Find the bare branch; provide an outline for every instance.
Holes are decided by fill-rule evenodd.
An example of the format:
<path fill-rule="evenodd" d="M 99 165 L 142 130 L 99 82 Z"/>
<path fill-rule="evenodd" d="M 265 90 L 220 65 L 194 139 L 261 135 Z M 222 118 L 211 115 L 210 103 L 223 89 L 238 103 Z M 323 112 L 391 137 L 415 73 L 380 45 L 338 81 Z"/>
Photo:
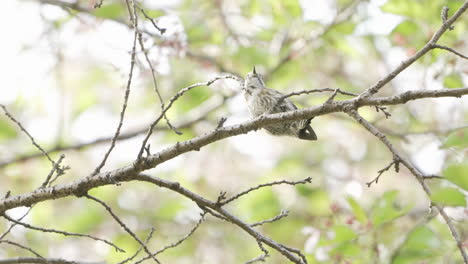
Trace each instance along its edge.
<path fill-rule="evenodd" d="M 347 113 L 381 141 L 382 141 L 385 145 L 399 162 L 405 166 L 416 178 L 427 195 L 427 196 L 431 196 L 431 192 L 424 180 L 425 177 L 423 173 L 421 172 L 413 165 L 407 160 L 402 157 L 395 148 L 386 137 L 386 136 L 375 127 L 362 117 L 361 117 L 355 109 L 349 109 Z M 456 242 L 465 264 L 468 264 L 468 256 L 465 250 L 462 242 L 459 235 L 452 222 L 445 212 L 443 206 L 435 204 L 436 208 L 437 208 L 444 219 L 452 235 Z"/>
<path fill-rule="evenodd" d="M 138 5 L 135 5 L 145 17 L 145 18 L 149 20 L 155 28 L 156 29 L 160 32 L 161 36 L 162 35 L 165 33 L 166 29 L 164 28 L 160 28 L 156 23 L 153 18 L 150 17 L 145 11 L 145 10 Z"/>
<path fill-rule="evenodd" d="M 150 257 L 148 258 L 152 258 L 155 262 L 160 264 L 159 260 L 158 260 L 153 256 L 152 255 L 150 251 L 147 247 L 145 243 L 138 238 L 125 224 L 112 210 L 110 206 L 109 206 L 104 202 L 97 198 L 88 194 L 86 194 L 83 196 L 98 203 L 103 206 L 122 228 L 140 244 L 140 245 Z"/>
<path fill-rule="evenodd" d="M 117 263 L 118 264 L 123 264 L 127 263 L 127 262 L 132 260 L 140 253 L 143 248 L 141 245 L 140 247 L 133 255 L 122 261 Z M 146 239 L 144 244 L 147 245 L 150 240 L 152 237 L 155 230 L 154 228 L 151 228 L 151 230 L 149 234 Z"/>
<path fill-rule="evenodd" d="M 11 224 L 9 228 L 1 235 L 0 236 L 0 240 L 7 236 L 10 232 L 10 231 L 18 224 L 15 223 Z M 17 221 L 20 221 L 26 217 L 32 209 L 32 205 L 27 211 L 27 212 L 17 219 Z"/>
<path fill-rule="evenodd" d="M 441 11 L 441 17 L 442 21 L 444 24 L 447 23 L 448 15 L 449 8 L 446 6 L 444 6 Z M 453 30 L 454 28 L 454 26 L 450 26 L 449 29 L 449 30 Z"/>
<path fill-rule="evenodd" d="M 110 154 L 115 146 L 118 137 L 122 126 L 127 106 L 132 81 L 135 62 L 136 50 L 136 44 L 138 36 L 138 18 L 136 14 L 134 3 L 133 5 L 128 11 L 133 24 L 134 30 L 133 42 L 132 47 L 130 63 L 130 68 L 128 76 L 122 108 L 118 125 L 114 135 L 111 141 L 111 144 L 108 150 L 105 154 L 103 159 L 99 165 L 95 169 L 91 176 L 93 176 L 99 173 L 102 168 L 105 164 Z M 128 7 L 128 0 L 126 2 Z"/>
<path fill-rule="evenodd" d="M 226 97 L 218 96 L 213 96 L 213 98 L 206 101 L 200 106 L 192 110 L 186 114 L 184 119 L 179 122 L 177 122 L 174 126 L 181 129 L 189 127 L 195 123 L 206 118 L 207 115 L 221 107 L 227 99 Z M 87 142 L 74 144 L 66 146 L 58 146 L 47 151 L 47 153 L 53 153 L 61 151 L 74 150 L 79 150 L 88 147 L 100 144 L 105 143 L 112 140 L 114 136 L 108 136 L 106 137 L 99 138 Z M 5 167 L 11 164 L 22 162 L 41 157 L 43 153 L 33 153 L 35 154 L 23 155 L 0 163 L 0 168 Z M 134 131 L 130 131 L 125 133 L 122 133 L 118 136 L 117 141 L 122 140 L 126 140 L 138 136 L 148 131 L 146 126 L 143 128 L 135 129 Z M 162 127 L 157 127 L 154 129 L 161 130 L 166 130 L 169 128 L 160 126 Z"/>
<path fill-rule="evenodd" d="M 432 48 L 437 49 L 441 49 L 446 50 L 457 55 L 458 56 L 464 59 L 468 60 L 468 57 L 457 51 L 449 47 L 437 44 L 432 44 Z"/>
<path fill-rule="evenodd" d="M 298 181 L 292 181 L 284 180 L 267 183 L 258 185 L 254 187 L 248 189 L 229 198 L 221 202 L 220 201 L 220 206 L 222 206 L 231 202 L 255 190 L 257 190 L 264 187 L 276 185 L 285 184 L 290 185 L 294 185 L 310 183 L 312 179 L 313 178 L 309 177 L 308 178 Z"/>
<path fill-rule="evenodd" d="M 213 142 L 237 135 L 244 134 L 264 126 L 280 122 L 305 119 L 330 113 L 346 111 L 354 107 L 403 104 L 409 101 L 425 98 L 448 97 L 460 97 L 468 93 L 468 88 L 461 88 L 457 89 L 451 89 L 412 91 L 406 92 L 398 95 L 386 97 L 366 98 L 355 98 L 343 101 L 336 101 L 332 104 L 324 104 L 314 107 L 299 109 L 287 112 L 262 116 L 239 124 L 229 126 L 225 126 L 189 140 L 181 142 L 175 146 L 169 147 L 150 156 L 142 158 L 144 162 L 137 166 L 133 164 L 114 170 L 96 175 L 95 179 L 86 178 L 77 180 L 70 183 L 46 188 L 21 195 L 0 199 L 0 212 L 13 208 L 21 206 L 28 206 L 42 201 L 59 198 L 71 195 L 80 194 L 94 188 L 110 184 L 115 184 L 115 182 L 132 180 L 135 173 L 141 172 L 154 167 L 166 161 L 190 151 L 197 150 Z"/>
<path fill-rule="evenodd" d="M 46 259 L 41 256 L 41 255 L 29 247 L 27 247 L 18 243 L 8 240 L 0 240 L 0 244 L 3 243 L 9 244 L 17 247 L 21 248 L 30 252 L 36 256 L 44 260 Z"/>
<path fill-rule="evenodd" d="M 325 104 L 328 104 L 332 102 L 336 96 L 338 92 L 338 89 L 335 89 L 331 96 L 325 101 Z"/>
<path fill-rule="evenodd" d="M 5 213 L 2 216 L 9 221 L 15 224 L 20 225 L 26 228 L 47 233 L 53 233 L 60 234 L 66 236 L 86 237 L 94 240 L 103 242 L 113 247 L 117 251 L 121 252 L 125 252 L 125 251 L 113 243 L 104 239 L 99 238 L 91 235 L 87 235 L 83 234 L 69 232 L 53 229 L 43 228 L 34 226 L 14 219 L 10 217 Z"/>
<path fill-rule="evenodd" d="M 150 69 L 154 88 L 155 92 L 157 95 L 159 99 L 162 112 L 164 109 L 164 101 L 158 88 L 155 71 L 153 65 L 150 60 L 148 54 L 148 50 L 145 48 L 142 36 L 142 34 L 138 29 L 138 39 L 140 47 L 143 52 L 146 61 Z M 163 34 L 164 33 L 166 29 L 160 29 L 155 23 L 146 13 L 143 8 L 142 8 L 137 5 L 135 5 L 144 15 L 145 17 L 151 21 L 151 22 L 155 27 L 157 29 Z M 181 136 L 182 132 L 178 131 L 171 123 L 167 117 L 168 116 L 164 115 L 164 118 L 169 128 L 175 132 L 177 134 Z"/>
<path fill-rule="evenodd" d="M 468 7 L 468 1 L 465 1 L 464 3 L 455 13 L 450 19 L 444 21 L 441 27 L 437 30 L 429 41 L 418 51 L 412 56 L 403 61 L 399 66 L 386 76 L 380 80 L 375 84 L 360 95 L 361 97 L 365 97 L 370 96 L 378 92 L 381 88 L 392 80 L 401 72 L 407 68 L 417 60 L 431 50 L 435 48 L 434 46 L 440 38 L 465 11 Z"/>
<path fill-rule="evenodd" d="M 249 264 L 257 262 L 265 262 L 267 257 L 269 257 L 269 253 L 263 246 L 261 241 L 257 241 L 257 243 L 259 247 L 264 254 L 261 255 L 257 257 L 246 262 L 245 263 L 245 264 Z"/>
<path fill-rule="evenodd" d="M 20 130 L 24 132 L 31 141 L 34 146 L 45 156 L 47 157 L 47 158 L 51 163 L 54 168 L 55 164 L 55 163 L 46 151 L 36 142 L 34 138 L 23 126 L 23 125 L 12 116 L 7 109 L 3 104 L 0 104 L 0 106 L 3 110 L 5 115 L 20 128 Z"/>
<path fill-rule="evenodd" d="M 195 201 L 199 205 L 210 208 L 241 228 L 255 238 L 270 246 L 295 263 L 302 263 L 302 258 L 296 253 L 291 251 L 280 244 L 260 234 L 249 225 L 220 207 L 218 203 L 209 201 L 202 197 L 196 196 L 176 183 L 154 178 L 144 177 L 137 173 L 154 167 L 164 162 L 189 151 L 196 150 L 213 142 L 236 135 L 243 134 L 267 125 L 288 120 L 298 120 L 334 112 L 348 111 L 355 108 L 368 105 L 399 104 L 422 98 L 450 96 L 459 97 L 468 93 L 468 88 L 449 89 L 426 91 L 414 91 L 388 97 L 366 98 L 355 98 L 343 101 L 336 101 L 332 104 L 324 104 L 310 108 L 299 109 L 284 113 L 267 115 L 235 125 L 223 127 L 187 141 L 182 142 L 163 150 L 148 157 L 142 157 L 142 162 L 129 165 L 125 167 L 77 180 L 71 183 L 39 189 L 31 193 L 0 199 L 0 212 L 19 206 L 28 206 L 46 200 L 59 198 L 71 195 L 82 195 L 90 189 L 119 182 L 137 180 L 150 181 L 159 186 L 171 189 Z M 424 183 L 423 187 L 428 190 Z"/>
<path fill-rule="evenodd" d="M 55 172 L 56 170 L 57 172 L 57 176 L 58 176 L 63 174 L 65 169 L 69 168 L 67 167 L 61 168 L 60 165 L 63 160 L 65 157 L 66 156 L 62 154 L 59 158 L 55 165 L 54 165 L 52 170 L 49 173 L 45 180 L 41 186 L 41 188 L 42 188 L 46 187 L 49 183 L 51 178 Z"/>
<path fill-rule="evenodd" d="M 219 214 L 228 221 L 238 226 L 257 240 L 273 248 L 291 261 L 297 264 L 303 264 L 308 262 L 302 259 L 302 254 L 296 250 L 275 241 L 263 235 L 257 231 L 248 224 L 236 217 L 219 205 L 218 201 L 211 201 L 182 187 L 178 182 L 173 182 L 154 177 L 144 174 L 133 175 L 140 180 L 150 182 L 161 187 L 170 189 L 190 199 L 202 208 L 204 207 L 209 208 Z"/>
<path fill-rule="evenodd" d="M 271 223 L 279 220 L 283 218 L 288 216 L 289 212 L 290 211 L 284 210 L 286 211 L 280 211 L 282 212 L 278 215 L 270 219 L 261 221 L 250 225 L 252 226 L 253 227 L 254 227 L 262 225 L 266 223 Z"/>
<path fill-rule="evenodd" d="M 366 184 L 369 188 L 373 183 L 377 184 L 380 177 L 384 172 L 389 170 L 393 165 L 395 166 L 395 170 L 398 174 L 399 170 L 399 158 L 395 156 L 392 161 L 392 162 L 387 165 L 387 166 L 382 169 L 378 171 L 378 176 L 371 181 L 366 183 Z"/>
<path fill-rule="evenodd" d="M 164 108 L 162 112 L 150 126 L 148 130 L 147 134 L 142 143 L 142 145 L 139 152 L 137 158 L 137 162 L 141 159 L 143 152 L 144 149 L 148 140 L 152 133 L 155 126 L 172 106 L 175 101 L 182 96 L 187 92 L 194 88 L 202 86 L 209 86 L 215 82 L 222 79 L 233 79 L 238 80 L 238 77 L 229 75 L 227 76 L 221 77 L 217 77 L 207 82 L 193 84 L 193 85 L 186 87 L 181 90 L 175 95 L 171 98 L 168 105 Z"/>
<path fill-rule="evenodd" d="M 105 264 L 105 262 L 89 262 L 75 261 L 71 261 L 59 258 L 43 258 L 23 257 L 20 257 L 16 258 L 0 259 L 0 264 L 26 264 L 24 263 L 31 264 Z"/>
<path fill-rule="evenodd" d="M 428 179 L 444 179 L 444 177 L 437 175 L 424 175 L 423 179 L 425 180 Z"/>
<path fill-rule="evenodd" d="M 304 90 L 290 93 L 285 95 L 284 98 L 288 98 L 288 97 L 306 94 L 323 92 L 330 91 L 335 93 L 335 91 L 338 93 L 345 95 L 352 96 L 358 96 L 358 94 L 350 93 L 351 92 L 342 91 L 341 89 L 325 88 L 319 88 L 321 89 Z"/>
<path fill-rule="evenodd" d="M 176 247 L 182 243 L 190 237 L 198 228 L 204 220 L 204 218 L 207 212 L 206 211 L 201 214 L 200 218 L 192 229 L 183 237 L 177 241 L 171 244 L 166 246 L 152 254 L 151 256 L 155 256 L 167 250 L 168 249 Z M 144 258 L 143 258 L 135 262 L 134 264 L 137 264 L 142 262 L 150 258 L 149 256 Z"/>

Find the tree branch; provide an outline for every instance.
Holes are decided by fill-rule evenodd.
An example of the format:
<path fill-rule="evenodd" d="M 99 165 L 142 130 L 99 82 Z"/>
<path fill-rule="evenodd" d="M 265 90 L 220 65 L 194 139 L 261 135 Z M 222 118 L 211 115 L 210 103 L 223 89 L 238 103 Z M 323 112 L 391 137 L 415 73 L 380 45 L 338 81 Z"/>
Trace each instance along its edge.
<path fill-rule="evenodd" d="M 411 162 L 401 156 L 396 149 L 390 142 L 383 133 L 379 131 L 376 127 L 371 124 L 361 116 L 358 113 L 355 109 L 350 109 L 346 112 L 352 117 L 372 134 L 378 138 L 390 151 L 394 156 L 394 160 L 396 159 L 400 163 L 404 165 L 416 178 L 427 195 L 430 198 L 431 192 L 424 180 L 426 178 L 424 174 L 417 169 Z M 441 215 L 444 219 L 452 235 L 456 242 L 465 264 L 468 264 L 468 256 L 465 250 L 462 242 L 458 233 L 453 224 L 451 220 L 445 212 L 443 206 L 436 204 L 434 205 L 439 211 Z"/>
<path fill-rule="evenodd" d="M 187 113 L 184 119 L 176 123 L 174 126 L 180 129 L 188 128 L 198 121 L 205 119 L 208 114 L 220 108 L 228 98 L 220 96 L 213 96 L 213 98 L 208 100 L 198 107 Z M 105 137 L 99 138 L 86 142 L 73 144 L 66 146 L 58 146 L 48 150 L 47 153 L 51 154 L 56 152 L 72 150 L 80 150 L 89 147 L 108 142 L 112 140 L 113 136 L 109 136 Z M 42 157 L 42 153 L 34 153 L 32 154 L 25 154 L 7 161 L 0 162 L 0 168 L 2 168 L 12 164 Z M 148 131 L 147 126 L 123 133 L 122 133 L 117 137 L 117 141 L 131 139 Z M 168 130 L 170 128 L 163 126 L 154 128 L 162 131 Z"/>
<path fill-rule="evenodd" d="M 463 4 L 455 13 L 451 18 L 444 21 L 441 26 L 434 34 L 430 40 L 418 51 L 412 56 L 403 61 L 400 65 L 385 77 L 381 79 L 375 84 L 361 94 L 362 97 L 370 96 L 378 92 L 382 87 L 388 83 L 393 79 L 401 72 L 407 68 L 417 60 L 431 50 L 435 48 L 439 48 L 436 44 L 439 39 L 466 10 L 468 7 L 468 1 L 465 1 Z"/>
<path fill-rule="evenodd" d="M 27 264 L 25 263 L 34 264 L 106 264 L 103 262 L 91 262 L 71 261 L 59 258 L 44 258 L 22 257 L 17 257 L 19 258 L 0 259 L 0 264 Z"/>
<path fill-rule="evenodd" d="M 159 260 L 152 256 L 150 251 L 147 247 L 145 243 L 138 238 L 134 232 L 130 230 L 130 229 L 113 211 L 110 206 L 109 206 L 104 202 L 97 198 L 88 194 L 83 195 L 87 198 L 96 202 L 103 206 L 120 226 L 136 241 L 137 241 L 149 256 L 149 258 L 152 258 L 156 263 L 160 264 Z"/>
<path fill-rule="evenodd" d="M 124 167 L 99 174 L 92 178 L 86 178 L 77 180 L 70 183 L 58 185 L 34 191 L 35 192 L 5 198 L 0 200 L 0 213 L 9 209 L 21 206 L 28 206 L 42 201 L 59 198 L 71 195 L 80 194 L 94 188 L 110 184 L 115 184 L 115 182 L 132 180 L 134 174 L 154 167 L 166 161 L 190 151 L 197 150 L 213 142 L 221 140 L 225 138 L 247 133 L 251 131 L 256 130 L 266 125 L 288 121 L 305 119 L 330 113 L 337 112 L 343 112 L 347 109 L 366 106 L 403 104 L 409 101 L 425 98 L 438 97 L 459 97 L 468 94 L 468 88 L 460 88 L 458 89 L 446 89 L 426 91 L 410 91 L 398 95 L 386 97 L 366 98 L 354 98 L 349 100 L 339 101 L 334 101 L 330 103 L 308 108 L 299 109 L 287 112 L 262 116 L 239 124 L 229 126 L 225 126 L 189 140 L 181 142 L 165 149 L 148 157 L 142 157 L 143 162 L 131 164 Z"/>
<path fill-rule="evenodd" d="M 107 240 L 96 237 L 95 236 L 69 232 L 53 229 L 37 227 L 14 219 L 10 217 L 5 213 L 2 216 L 9 221 L 15 224 L 20 225 L 26 228 L 33 230 L 40 231 L 46 233 L 51 233 L 60 234 L 66 236 L 86 237 L 97 241 L 100 241 L 107 244 L 111 246 L 117 251 L 121 252 L 125 252 L 125 251 L 113 243 Z"/>
<path fill-rule="evenodd" d="M 135 6 L 133 0 L 132 1 L 131 8 L 127 0 L 127 5 L 130 18 L 134 29 L 134 33 L 131 53 L 130 60 L 130 68 L 128 76 L 122 108 L 118 125 L 114 135 L 111 141 L 111 144 L 108 150 L 105 154 L 104 157 L 100 163 L 95 169 L 92 175 L 97 175 L 105 164 L 116 143 L 116 141 L 120 133 L 121 127 L 123 126 L 123 122 L 125 114 L 130 93 L 130 90 L 133 76 L 133 72 L 135 63 L 136 49 L 136 45 L 138 37 L 138 17 L 136 13 Z"/>

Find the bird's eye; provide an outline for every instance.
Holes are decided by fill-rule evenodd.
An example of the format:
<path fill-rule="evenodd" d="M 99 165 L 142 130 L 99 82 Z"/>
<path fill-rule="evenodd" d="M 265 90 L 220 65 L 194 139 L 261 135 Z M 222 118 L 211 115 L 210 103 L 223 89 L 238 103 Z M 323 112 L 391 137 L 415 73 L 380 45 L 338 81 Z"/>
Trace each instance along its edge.
<path fill-rule="evenodd" d="M 257 88 L 255 86 L 251 85 L 250 84 L 249 88 L 253 89 Z"/>

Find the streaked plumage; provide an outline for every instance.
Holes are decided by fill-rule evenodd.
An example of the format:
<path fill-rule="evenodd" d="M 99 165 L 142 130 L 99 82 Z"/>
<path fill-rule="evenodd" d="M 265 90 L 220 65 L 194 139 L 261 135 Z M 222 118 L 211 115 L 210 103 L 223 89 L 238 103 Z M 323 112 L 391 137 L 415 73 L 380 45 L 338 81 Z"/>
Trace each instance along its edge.
<path fill-rule="evenodd" d="M 257 73 L 254 68 L 253 72 L 248 74 L 245 79 L 244 88 L 244 96 L 247 102 L 248 108 L 252 116 L 256 117 L 266 113 L 270 114 L 291 111 L 298 108 L 287 98 L 281 100 L 284 95 L 277 91 L 266 87 L 261 75 Z M 264 127 L 267 131 L 273 135 L 284 135 L 296 137 L 307 140 L 317 140 L 317 136 L 310 125 L 311 118 L 306 120 L 302 120 L 289 122 L 285 122 Z"/>

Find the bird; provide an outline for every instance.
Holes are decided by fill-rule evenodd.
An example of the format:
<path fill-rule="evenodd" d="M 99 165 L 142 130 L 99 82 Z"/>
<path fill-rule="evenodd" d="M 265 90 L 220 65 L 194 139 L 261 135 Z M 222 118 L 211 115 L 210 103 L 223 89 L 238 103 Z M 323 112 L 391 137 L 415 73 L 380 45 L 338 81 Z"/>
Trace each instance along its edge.
<path fill-rule="evenodd" d="M 266 87 L 265 83 L 261 74 L 257 73 L 254 65 L 252 72 L 248 73 L 244 81 L 243 90 L 248 109 L 252 117 L 254 118 L 264 114 L 268 114 L 279 113 L 296 110 L 297 108 L 283 93 Z M 293 121 L 287 121 L 275 124 L 265 126 L 264 129 L 272 135 L 281 136 L 290 136 L 305 140 L 317 141 L 317 135 L 310 125 L 312 117 L 308 119 Z"/>

